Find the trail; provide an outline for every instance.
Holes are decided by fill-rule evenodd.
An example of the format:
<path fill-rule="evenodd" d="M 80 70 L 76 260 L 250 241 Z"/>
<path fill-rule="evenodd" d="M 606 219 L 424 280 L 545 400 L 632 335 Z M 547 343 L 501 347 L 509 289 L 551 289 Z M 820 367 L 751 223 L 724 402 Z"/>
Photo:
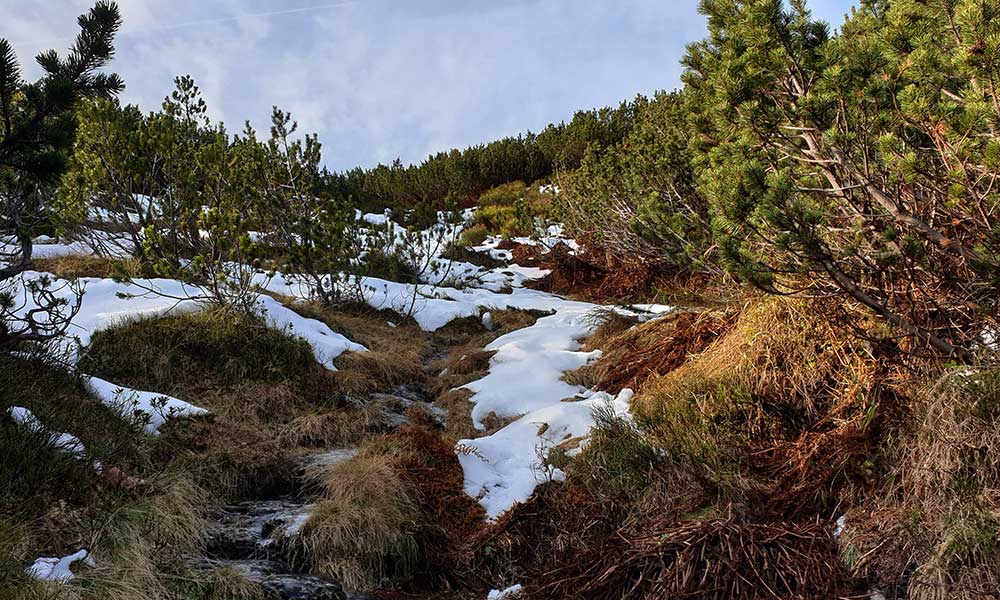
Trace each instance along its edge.
<path fill-rule="evenodd" d="M 632 390 L 624 390 L 615 397 L 564 381 L 564 375 L 600 357 L 600 351 L 583 351 L 581 341 L 593 333 L 601 321 L 599 312 L 611 310 L 645 321 L 672 309 L 661 305 L 603 306 L 526 288 L 524 283 L 548 274 L 544 269 L 514 264 L 488 269 L 454 260 L 435 272 L 424 274 L 422 284 L 402 283 L 369 277 L 355 283 L 364 290 L 364 301 L 374 309 L 395 311 L 401 318 L 412 318 L 424 331 L 433 332 L 458 319 L 474 317 L 488 330 L 492 327 L 491 311 L 518 310 L 544 313 L 534 324 L 499 336 L 484 348 L 493 353 L 485 375 L 462 386 L 471 392 L 471 425 L 485 435 L 458 440 L 454 449 L 463 472 L 465 492 L 481 504 L 492 521 L 520 502 L 526 501 L 541 482 L 564 479 L 562 471 L 547 464 L 548 454 L 557 447 L 570 457 L 581 451 L 594 424 L 593 412 L 599 407 L 626 415 Z M 279 598 L 314 600 L 354 599 L 336 583 L 313 576 L 295 550 L 297 532 L 309 518 L 310 504 L 300 484 L 277 495 L 252 498 L 214 510 L 206 556 L 191 558 L 199 568 L 228 566 L 262 585 Z M 96 332 L 127 319 L 203 309 L 205 304 L 196 300 L 198 290 L 174 280 L 148 280 L 132 284 L 87 277 L 83 302 L 74 324 L 75 340 L 65 348 L 73 360 Z M 331 370 L 342 352 L 366 352 L 366 348 L 317 320 L 304 317 L 293 310 L 295 300 L 308 301 L 308 291 L 293 277 L 279 273 L 258 279 L 262 291 L 293 299 L 292 309 L 263 293 L 258 298 L 267 324 L 309 342 L 319 363 Z M 170 418 L 203 415 L 204 411 L 173 397 L 169 401 L 181 410 L 157 416 L 157 427 Z M 477 249 L 495 258 L 510 260 L 510 252 L 496 250 L 487 244 Z M 73 245 L 44 249 L 46 256 L 81 252 Z M 424 402 L 427 398 L 407 398 L 404 390 L 399 405 Z M 487 435 L 486 421 L 507 423 Z M 399 414 L 394 425 L 405 424 L 405 418 Z M 345 449 L 316 449 L 319 454 Z M 166 290 L 165 294 L 148 293 L 148 289 Z M 134 389 L 126 393 L 149 394 Z M 428 413 L 437 410 L 427 403 Z"/>

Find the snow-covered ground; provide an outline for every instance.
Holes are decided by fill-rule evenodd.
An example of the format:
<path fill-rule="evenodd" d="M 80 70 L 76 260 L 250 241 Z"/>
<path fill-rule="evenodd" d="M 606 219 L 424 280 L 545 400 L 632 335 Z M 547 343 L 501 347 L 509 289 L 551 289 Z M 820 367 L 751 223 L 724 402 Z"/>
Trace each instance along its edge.
<path fill-rule="evenodd" d="M 87 385 L 101 402 L 114 408 L 124 415 L 138 416 L 142 419 L 146 432 L 155 435 L 169 418 L 196 416 L 206 414 L 206 410 L 179 399 L 167 395 L 133 389 L 116 385 L 97 377 L 84 377 Z"/>
<path fill-rule="evenodd" d="M 490 519 L 495 519 L 518 503 L 526 501 L 538 485 L 547 481 L 562 481 L 565 476 L 562 471 L 545 464 L 549 451 L 560 444 L 575 440 L 580 443 L 567 451 L 567 455 L 572 456 L 579 452 L 594 425 L 594 409 L 607 407 L 620 414 L 627 414 L 631 390 L 625 389 L 616 398 L 602 392 L 590 393 L 588 399 L 563 402 L 550 399 L 549 403 L 524 415 L 490 436 L 460 441 L 456 448 L 464 474 L 464 490 L 471 496 L 478 499 Z"/>

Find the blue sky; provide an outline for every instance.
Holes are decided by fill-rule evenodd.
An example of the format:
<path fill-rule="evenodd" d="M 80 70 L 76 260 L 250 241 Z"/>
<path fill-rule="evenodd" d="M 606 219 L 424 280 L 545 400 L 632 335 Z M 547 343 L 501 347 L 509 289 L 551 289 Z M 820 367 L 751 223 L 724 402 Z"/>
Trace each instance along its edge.
<path fill-rule="evenodd" d="M 230 130 L 240 130 L 245 119 L 266 132 L 272 104 L 292 112 L 302 131 L 319 133 L 326 165 L 336 170 L 401 158 L 404 162 L 419 161 L 431 152 L 483 142 L 569 118 L 575 110 L 617 103 L 634 95 L 677 86 L 685 44 L 703 37 L 704 21 L 691 0 L 120 0 L 124 23 L 113 68 L 124 77 L 127 87 L 122 99 L 148 110 L 157 108 L 178 74 L 191 74 L 204 92 L 212 117 L 226 121 Z M 75 30 L 75 18 L 93 3 L 86 0 L 0 0 L 0 36 L 10 39 L 29 75 L 37 73 L 32 57 L 43 49 L 67 47 Z M 836 26 L 853 3 L 849 0 L 813 0 L 813 13 Z"/>

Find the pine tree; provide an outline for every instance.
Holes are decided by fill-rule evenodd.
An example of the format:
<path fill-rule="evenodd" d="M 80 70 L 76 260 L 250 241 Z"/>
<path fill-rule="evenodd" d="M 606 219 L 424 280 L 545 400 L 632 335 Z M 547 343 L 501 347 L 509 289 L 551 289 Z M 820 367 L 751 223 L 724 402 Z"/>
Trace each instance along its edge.
<path fill-rule="evenodd" d="M 99 71 L 114 57 L 113 40 L 122 21 L 115 3 L 102 0 L 78 20 L 80 31 L 68 55 L 61 59 L 55 51 L 44 52 L 35 58 L 43 70 L 43 78 L 33 83 L 24 82 L 12 47 L 6 39 L 0 39 L 0 237 L 10 250 L 0 253 L 0 350 L 7 350 L 24 341 L 44 341 L 62 333 L 78 307 L 53 293 L 47 278 L 26 282 L 14 282 L 14 278 L 29 267 L 32 255 L 32 238 L 51 226 L 56 185 L 65 169 L 76 126 L 74 110 L 81 99 L 112 97 L 124 88 L 119 76 Z M 39 310 L 16 316 L 15 297 L 24 292 Z"/>
<path fill-rule="evenodd" d="M 715 233 L 734 273 L 768 291 L 784 293 L 806 290 L 822 294 L 839 294 L 865 306 L 910 340 L 898 348 L 918 352 L 923 348 L 967 362 L 976 360 L 970 348 L 978 322 L 995 311 L 998 275 L 993 228 L 997 203 L 989 201 L 997 171 L 973 156 L 995 144 L 995 93 L 986 83 L 995 79 L 995 25 L 981 11 L 993 2 L 865 2 L 844 26 L 841 36 L 831 38 L 825 24 L 813 20 L 801 0 L 792 1 L 787 11 L 780 0 L 703 0 L 702 9 L 709 21 L 709 38 L 689 49 L 685 79 L 699 136 L 694 163 L 701 191 L 712 201 Z"/>
<path fill-rule="evenodd" d="M 707 202 L 695 187 L 691 166 L 690 129 L 687 120 L 687 108 L 684 92 L 660 93 L 653 99 L 637 98 L 632 130 L 621 143 L 604 148 L 592 148 L 584 157 L 578 170 L 558 177 L 562 192 L 558 195 L 560 215 L 574 234 L 624 262 L 640 259 L 667 265 L 682 270 L 698 271 L 712 268 Z"/>

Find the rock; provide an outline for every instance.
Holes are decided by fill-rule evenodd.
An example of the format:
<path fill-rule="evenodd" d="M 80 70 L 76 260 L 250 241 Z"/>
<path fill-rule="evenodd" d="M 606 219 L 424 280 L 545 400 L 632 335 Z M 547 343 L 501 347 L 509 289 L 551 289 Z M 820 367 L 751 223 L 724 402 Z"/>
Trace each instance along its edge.
<path fill-rule="evenodd" d="M 388 431 L 412 424 L 405 413 L 412 407 L 416 406 L 423 410 L 430 418 L 440 426 L 444 426 L 446 422 L 447 412 L 427 401 L 422 393 L 401 385 L 393 394 L 374 393 L 370 396 L 373 401 L 382 404 L 382 424 Z"/>
<path fill-rule="evenodd" d="M 310 455 L 304 460 L 303 465 L 304 469 L 309 469 L 329 467 L 349 459 L 358 453 L 358 448 L 339 448 L 320 453 Z"/>

